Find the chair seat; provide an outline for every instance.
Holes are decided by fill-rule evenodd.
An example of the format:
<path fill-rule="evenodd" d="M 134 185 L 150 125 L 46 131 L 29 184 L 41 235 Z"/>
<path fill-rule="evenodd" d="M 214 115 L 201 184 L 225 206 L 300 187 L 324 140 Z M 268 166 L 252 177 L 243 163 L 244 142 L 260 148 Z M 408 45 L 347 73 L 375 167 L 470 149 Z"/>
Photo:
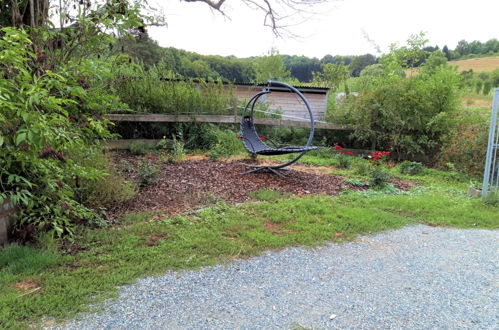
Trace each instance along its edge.
<path fill-rule="evenodd" d="M 309 146 L 310 147 L 302 146 L 287 146 L 289 147 L 276 148 L 272 148 L 261 150 L 254 153 L 261 155 L 280 155 L 294 153 L 298 153 L 311 151 L 317 149 L 317 147 Z"/>

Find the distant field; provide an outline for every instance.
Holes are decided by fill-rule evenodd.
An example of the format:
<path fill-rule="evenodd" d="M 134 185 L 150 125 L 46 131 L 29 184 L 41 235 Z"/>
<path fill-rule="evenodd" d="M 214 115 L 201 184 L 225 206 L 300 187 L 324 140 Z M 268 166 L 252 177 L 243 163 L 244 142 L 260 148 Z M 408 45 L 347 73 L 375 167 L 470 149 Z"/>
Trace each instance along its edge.
<path fill-rule="evenodd" d="M 481 108 L 490 109 L 492 104 L 492 99 L 493 99 L 492 95 L 483 95 L 470 92 L 465 93 L 461 98 L 461 105 L 466 107 Z"/>
<path fill-rule="evenodd" d="M 448 62 L 449 65 L 458 66 L 458 72 L 469 70 L 471 69 L 475 72 L 490 72 L 496 70 L 494 69 L 499 69 L 499 57 L 487 57 L 485 58 L 479 58 L 463 60 L 453 61 Z"/>

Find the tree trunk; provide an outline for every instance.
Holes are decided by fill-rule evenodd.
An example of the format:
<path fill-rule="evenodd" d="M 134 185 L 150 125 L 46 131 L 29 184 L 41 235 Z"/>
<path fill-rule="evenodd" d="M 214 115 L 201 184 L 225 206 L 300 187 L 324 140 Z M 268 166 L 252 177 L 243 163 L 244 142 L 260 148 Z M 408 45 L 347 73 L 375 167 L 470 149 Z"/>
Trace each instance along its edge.
<path fill-rule="evenodd" d="M 36 27 L 35 16 L 35 7 L 34 0 L 29 0 L 30 18 L 30 26 L 32 27 Z"/>

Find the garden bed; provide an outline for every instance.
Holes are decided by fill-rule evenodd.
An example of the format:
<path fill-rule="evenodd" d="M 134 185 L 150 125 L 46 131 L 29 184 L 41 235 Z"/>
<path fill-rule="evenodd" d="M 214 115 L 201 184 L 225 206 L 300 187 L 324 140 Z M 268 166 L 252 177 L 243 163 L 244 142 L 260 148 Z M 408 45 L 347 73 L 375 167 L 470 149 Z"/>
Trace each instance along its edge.
<path fill-rule="evenodd" d="M 224 161 L 212 161 L 203 156 L 189 156 L 184 160 L 177 163 L 161 163 L 160 178 L 153 184 L 140 189 L 136 197 L 129 202 L 112 208 L 108 214 L 113 221 L 125 214 L 133 212 L 157 212 L 164 216 L 170 216 L 180 214 L 189 210 L 210 205 L 222 200 L 230 204 L 239 204 L 251 199 L 251 193 L 263 189 L 279 190 L 296 195 L 323 194 L 334 196 L 345 190 L 360 190 L 365 188 L 353 186 L 345 182 L 345 178 L 333 174 L 333 168 L 300 164 L 292 166 L 290 171 L 283 172 L 285 177 L 263 172 L 244 175 L 240 174 L 249 169 L 253 165 L 269 164 L 268 160 L 232 159 Z M 120 169 L 129 180 L 137 181 L 139 161 L 144 158 L 124 152 L 113 154 L 113 159 Z M 414 183 L 393 179 L 392 183 L 399 189 L 407 190 Z M 151 163 L 159 163 L 158 159 L 152 155 Z"/>

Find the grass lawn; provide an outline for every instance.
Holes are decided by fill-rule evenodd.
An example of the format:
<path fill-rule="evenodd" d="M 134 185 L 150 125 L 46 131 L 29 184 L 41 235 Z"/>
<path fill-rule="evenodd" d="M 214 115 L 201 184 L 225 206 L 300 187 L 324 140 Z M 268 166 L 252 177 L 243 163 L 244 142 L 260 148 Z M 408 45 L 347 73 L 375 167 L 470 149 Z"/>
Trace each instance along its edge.
<path fill-rule="evenodd" d="M 38 246 L 7 246 L 0 255 L 0 328 L 20 328 L 54 319 L 74 317 L 76 312 L 91 310 L 90 304 L 115 296 L 118 286 L 133 282 L 139 277 L 161 273 L 169 269 L 177 270 L 190 269 L 259 254 L 261 251 L 299 245 L 314 246 L 328 241 L 337 242 L 355 239 L 357 235 L 374 233 L 417 223 L 465 228 L 480 228 L 497 229 L 499 225 L 499 208 L 468 197 L 464 193 L 470 181 L 460 174 L 429 170 L 418 176 L 401 176 L 396 168 L 391 168 L 392 175 L 417 181 L 420 185 L 407 192 L 391 188 L 358 192 L 346 191 L 339 196 L 311 196 L 299 197 L 277 191 L 261 190 L 253 194 L 254 202 L 233 206 L 220 203 L 185 216 L 164 219 L 150 214 L 134 214 L 126 216 L 119 225 L 100 229 L 79 228 L 72 253 L 62 253 L 56 243 L 45 237 Z M 354 163 L 349 169 L 337 169 L 334 161 L 314 154 L 302 160 L 311 164 L 331 166 L 331 171 L 359 181 L 368 180 Z"/>

